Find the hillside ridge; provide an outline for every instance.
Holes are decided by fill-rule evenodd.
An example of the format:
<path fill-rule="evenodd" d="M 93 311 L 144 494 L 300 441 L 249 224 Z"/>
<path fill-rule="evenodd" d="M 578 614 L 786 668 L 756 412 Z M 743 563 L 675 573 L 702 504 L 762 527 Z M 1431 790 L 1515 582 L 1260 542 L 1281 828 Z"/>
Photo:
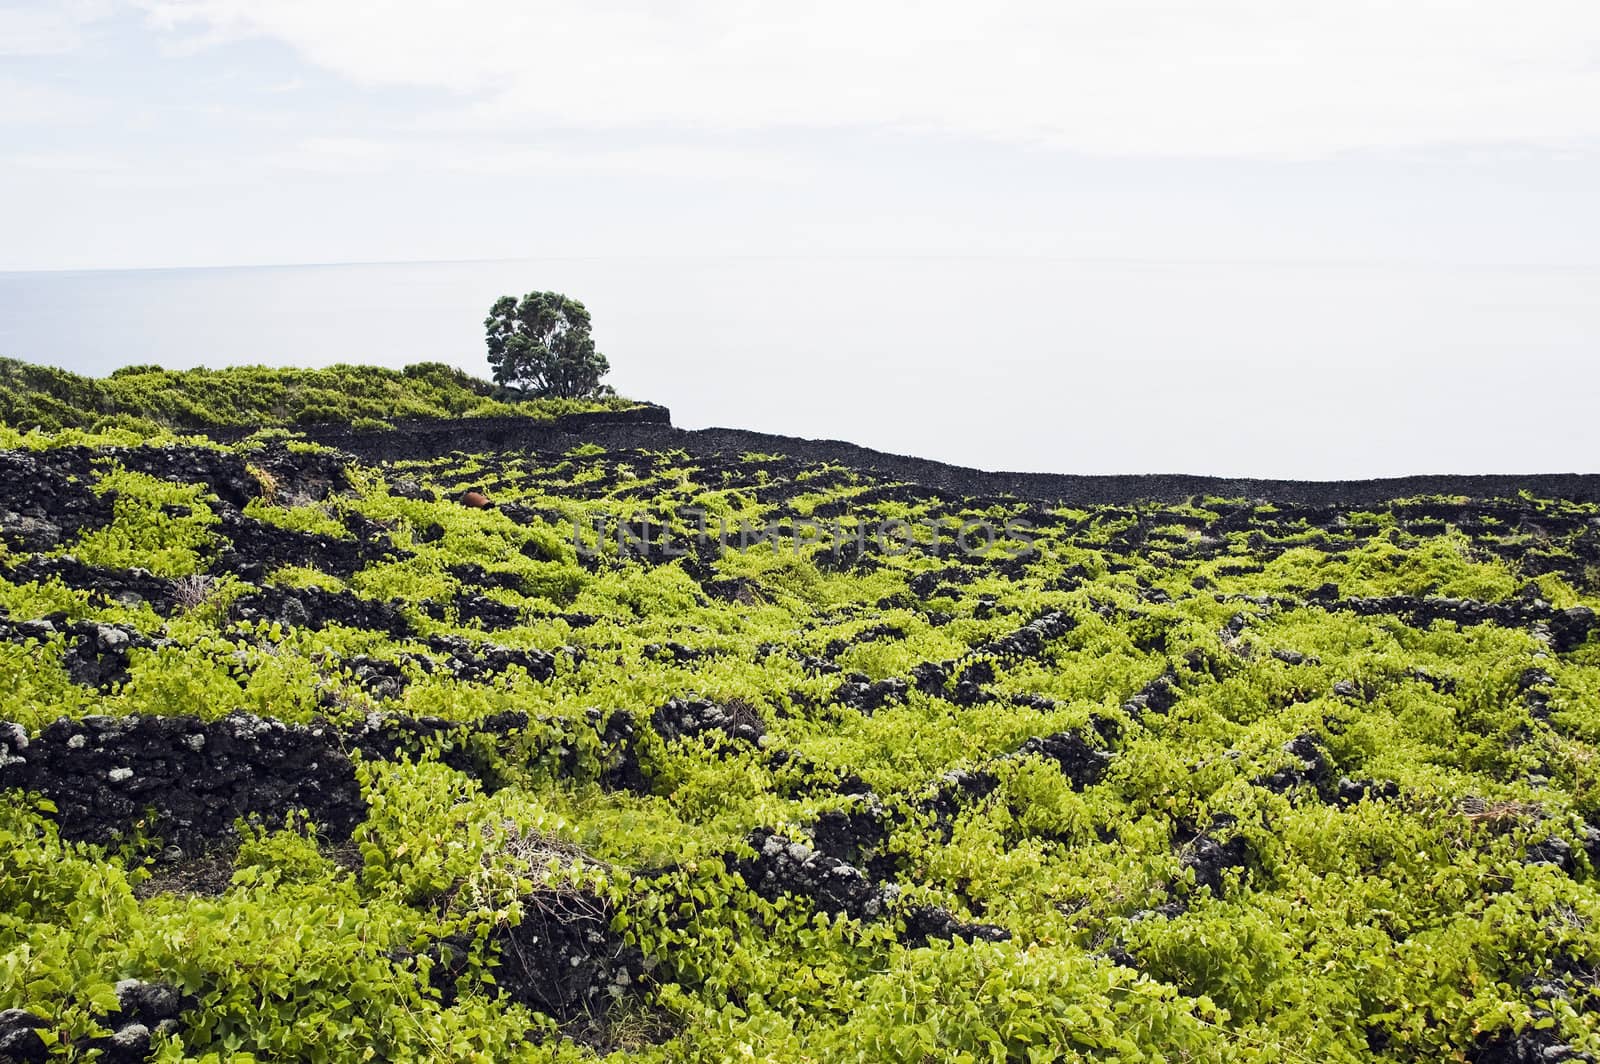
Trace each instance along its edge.
<path fill-rule="evenodd" d="M 1315 506 L 1365 505 L 1422 495 L 1462 495 L 1474 498 L 1508 497 L 1527 492 L 1541 497 L 1600 502 L 1600 474 L 1571 472 L 1515 474 L 1423 474 L 1384 478 L 1313 480 L 1211 476 L 1202 474 L 1091 474 L 990 471 L 935 460 L 884 452 L 845 441 L 797 437 L 726 427 L 687 429 L 672 425 L 668 407 L 645 403 L 633 409 L 566 414 L 544 422 L 518 417 L 413 420 L 388 429 L 366 429 L 344 425 L 305 425 L 299 430 L 310 440 L 346 451 L 369 461 L 417 460 L 485 450 L 563 451 L 587 443 L 608 449 L 681 450 L 700 458 L 752 453 L 775 454 L 810 462 L 833 463 L 962 496 L 1013 496 L 1034 501 L 1076 504 L 1178 503 L 1194 497 L 1251 498 Z M 207 430 L 212 437 L 229 442 L 249 434 L 249 429 Z"/>

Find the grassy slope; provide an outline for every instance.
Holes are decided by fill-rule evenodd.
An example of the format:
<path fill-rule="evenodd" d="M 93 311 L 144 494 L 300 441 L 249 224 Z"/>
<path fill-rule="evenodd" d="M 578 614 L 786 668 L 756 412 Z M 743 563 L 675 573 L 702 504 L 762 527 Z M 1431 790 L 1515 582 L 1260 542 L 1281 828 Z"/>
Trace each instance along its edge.
<path fill-rule="evenodd" d="M 50 581 L 0 578 L 0 606 L 14 621 L 54 613 L 127 624 L 169 643 L 133 652 L 129 681 L 104 694 L 68 680 L 64 640 L 0 645 L 0 717 L 36 731 L 57 716 L 250 712 L 355 725 L 374 712 L 473 720 L 516 709 L 536 718 L 524 746 L 499 750 L 499 790 L 428 755 L 360 770 L 374 812 L 357 832 L 354 859 L 271 823 L 232 854 L 233 883 L 220 897 L 148 890 L 152 847 L 119 853 L 56 841 L 48 814 L 10 803 L 0 815 L 0 1006 L 33 1008 L 68 1036 L 90 1029 L 94 998 L 120 977 L 172 979 L 201 999 L 163 1059 L 256 1052 L 269 1059 L 345 1059 L 341 1046 L 373 1044 L 380 1059 L 590 1060 L 547 1019 L 469 979 L 448 1003 L 394 956 L 456 931 L 516 922 L 527 887 L 581 875 L 617 908 L 615 926 L 660 963 L 648 988 L 586 1034 L 643 1060 L 1463 1060 L 1515 1035 L 1597 1051 L 1600 895 L 1582 831 L 1600 820 L 1600 639 L 1557 651 L 1535 625 L 1434 623 L 1330 608 L 1315 589 L 1333 583 L 1341 600 L 1400 594 L 1600 606 L 1586 529 L 1595 507 L 1521 500 L 1480 508 L 1445 499 L 1332 515 L 1205 499 L 1184 506 L 1043 511 L 1002 500 L 954 500 L 843 470 L 757 456 L 719 460 L 587 449 L 563 455 L 481 455 L 354 470 L 351 490 L 312 500 L 261 496 L 244 509 L 254 521 L 334 537 L 377 536 L 401 553 L 336 577 L 312 553 L 259 579 L 283 587 L 317 586 L 399 606 L 413 635 L 235 621 L 229 607 L 255 588 L 234 576 L 203 584 L 170 616 Z M 1027 516 L 1039 529 L 1039 557 L 959 560 L 918 549 L 851 562 L 762 546 L 709 559 L 579 559 L 569 521 L 652 512 L 684 532 L 688 503 L 728 520 L 844 514 L 859 520 Z M 758 827 L 806 838 L 824 814 L 866 809 L 852 776 L 872 792 L 888 834 L 875 848 L 905 898 L 1008 929 L 1011 941 L 908 948 L 897 939 L 905 919 L 825 919 L 808 898 L 768 901 L 727 871 Z M 107 463 L 93 477 L 118 496 L 112 521 L 54 549 L 93 564 L 178 578 L 210 570 L 223 546 L 207 490 L 127 473 Z M 686 695 L 751 706 L 768 733 L 761 743 L 641 733 L 648 794 L 602 786 L 587 713 L 636 716 Z M 419 666 L 436 634 L 563 652 L 547 681 L 511 671 L 471 681 Z M 1047 757 L 1014 755 L 1028 738 L 1065 733 L 1099 737 L 1113 755 L 1103 779 L 1077 787 Z M 924 662 L 958 662 L 947 684 L 908 690 L 867 713 L 839 701 L 846 680 L 905 678 Z M 925 802 L 954 770 L 991 772 L 994 788 L 934 816 Z M 993 641 L 1052 611 L 1072 622 L 1033 654 L 999 653 Z M 354 669 L 359 656 L 404 662 L 405 690 L 376 696 Z M 1129 699 L 1167 674 L 1173 704 L 1143 712 Z M 1313 772 L 1290 745 L 1306 738 L 1328 765 Z M 454 499 L 483 489 L 501 509 L 466 509 Z M 1237 856 L 1205 880 L 1207 844 Z M 1554 839 L 1566 842 L 1566 862 L 1529 861 Z M 955 678 L 973 664 L 981 698 L 962 696 Z M 1525 689 L 1532 668 L 1549 674 L 1538 705 Z M 532 865 L 511 837 L 544 839 Z M 1340 799 L 1341 776 L 1368 788 Z M 572 756 L 529 755 L 565 743 Z"/>
<path fill-rule="evenodd" d="M 329 422 L 371 425 L 406 418 L 444 418 L 521 415 L 540 419 L 586 410 L 627 408 L 637 404 L 616 397 L 587 400 L 520 399 L 500 388 L 441 363 L 422 363 L 397 371 L 367 366 L 340 365 L 318 370 L 260 367 L 171 371 L 152 366 L 127 367 L 99 380 L 57 369 L 0 358 L 0 423 L 23 429 L 37 427 L 46 431 L 116 425 L 192 429 L 221 426 L 275 427 Z"/>

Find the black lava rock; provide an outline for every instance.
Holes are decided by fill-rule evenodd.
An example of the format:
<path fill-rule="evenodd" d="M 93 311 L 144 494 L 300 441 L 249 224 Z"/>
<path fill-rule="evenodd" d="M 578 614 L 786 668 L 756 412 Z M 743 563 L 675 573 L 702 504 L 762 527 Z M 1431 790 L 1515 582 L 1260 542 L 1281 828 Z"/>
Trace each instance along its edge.
<path fill-rule="evenodd" d="M 786 894 L 809 899 L 823 912 L 859 919 L 874 919 L 884 915 L 888 904 L 898 893 L 892 888 L 879 888 L 859 869 L 840 859 L 823 854 L 806 844 L 760 828 L 747 841 L 756 854 L 753 858 L 737 861 L 734 867 L 751 889 L 768 900 L 774 900 Z"/>
<path fill-rule="evenodd" d="M 892 703 L 903 701 L 909 687 L 905 680 L 895 677 L 874 681 L 862 674 L 852 673 L 835 692 L 834 701 L 867 714 Z"/>
<path fill-rule="evenodd" d="M 993 792 L 999 783 L 998 777 L 986 770 L 971 771 L 958 769 L 943 774 L 930 794 L 921 800 L 916 807 L 921 811 L 932 814 L 935 823 L 941 826 L 948 838 L 950 823 L 962 809 L 975 803 Z"/>
<path fill-rule="evenodd" d="M 1008 941 L 1012 936 L 1008 930 L 997 925 L 963 922 L 948 910 L 937 906 L 917 906 L 904 913 L 905 929 L 901 942 L 912 949 L 925 946 L 933 939 L 993 942 Z"/>
<path fill-rule="evenodd" d="M 1574 849 L 1568 841 L 1560 836 L 1553 834 L 1527 847 L 1525 861 L 1531 864 L 1550 864 L 1570 873 L 1574 868 Z"/>
<path fill-rule="evenodd" d="M 382 560 L 410 556 L 382 538 L 337 537 L 282 528 L 245 515 L 236 510 L 224 509 L 218 529 L 225 545 L 213 566 L 214 572 L 235 574 L 248 581 L 259 583 L 266 575 L 279 568 L 293 565 L 310 566 L 345 580 L 367 565 Z"/>
<path fill-rule="evenodd" d="M 68 588 L 88 592 L 90 601 L 98 604 L 146 602 L 159 614 L 168 614 L 179 604 L 178 581 L 155 575 L 141 568 L 119 569 L 89 565 L 72 556 L 54 557 L 35 556 L 24 559 L 11 567 L 7 577 L 14 583 L 59 581 Z"/>
<path fill-rule="evenodd" d="M 402 612 L 390 604 L 363 599 L 348 591 L 331 592 L 318 587 L 298 588 L 268 587 L 236 600 L 231 608 L 234 619 L 242 621 L 276 621 L 288 627 L 322 628 L 330 624 L 385 632 L 395 638 L 404 638 L 410 631 L 410 623 Z"/>
<path fill-rule="evenodd" d="M 1518 678 L 1518 689 L 1522 694 L 1530 715 L 1537 720 L 1547 720 L 1551 713 L 1549 688 L 1555 685 L 1555 678 L 1541 668 L 1530 668 L 1523 671 Z"/>
<path fill-rule="evenodd" d="M 1169 671 L 1152 680 L 1122 704 L 1122 709 L 1136 720 L 1146 711 L 1165 713 L 1177 703 L 1178 693 L 1173 674 Z"/>
<path fill-rule="evenodd" d="M 186 998 L 176 986 L 165 983 L 128 979 L 116 983 L 115 991 L 119 1004 L 117 1015 L 119 1021 L 138 1023 L 154 1028 L 168 1021 L 176 1020 L 184 1009 L 193 1006 L 194 1002 Z"/>
<path fill-rule="evenodd" d="M 1258 785 L 1278 793 L 1283 793 L 1301 785 L 1310 785 L 1330 799 L 1335 796 L 1337 787 L 1334 778 L 1334 768 L 1318 736 L 1306 732 L 1285 744 L 1283 751 L 1293 759 L 1292 763 L 1257 781 Z"/>
<path fill-rule="evenodd" d="M 1565 1043 L 1550 1029 L 1530 1029 L 1518 1033 L 1508 1029 L 1481 1034 L 1465 1058 L 1472 1064 L 1559 1064 L 1563 1062 L 1584 1060 L 1573 1047 Z"/>
<path fill-rule="evenodd" d="M 1363 616 L 1386 615 L 1396 616 L 1409 625 L 1425 628 L 1437 621 L 1448 621 L 1464 627 L 1488 623 L 1503 627 L 1528 628 L 1541 624 L 1548 628 L 1552 646 L 1559 652 L 1567 652 L 1582 644 L 1596 626 L 1596 616 L 1591 609 L 1582 606 L 1559 611 L 1541 600 L 1517 600 L 1490 602 L 1468 599 L 1395 595 L 1337 600 L 1325 603 L 1327 608 L 1349 611 Z"/>
<path fill-rule="evenodd" d="M 84 620 L 71 623 L 65 629 L 67 640 L 63 663 L 74 682 L 108 693 L 129 680 L 130 652 L 135 649 L 149 648 L 157 644 L 129 626 Z"/>
<path fill-rule="evenodd" d="M 765 725 L 755 708 L 740 700 L 721 705 L 702 699 L 672 699 L 655 711 L 651 719 L 652 726 L 661 737 L 668 740 L 690 736 L 702 736 L 715 732 L 732 741 L 755 744 L 765 732 Z"/>
<path fill-rule="evenodd" d="M 618 997 L 637 988 L 646 971 L 645 956 L 609 927 L 614 915 L 608 902 L 595 896 L 541 888 L 521 900 L 524 916 L 519 924 L 496 929 L 489 937 L 501 960 L 494 977 L 499 991 L 511 999 L 566 1023 L 584 1017 L 601 1017 Z"/>
<path fill-rule="evenodd" d="M 40 792 L 56 805 L 55 817 L 65 838 L 106 844 L 126 837 L 140 823 L 143 831 L 189 853 L 202 852 L 212 841 L 231 835 L 239 817 L 259 817 L 268 823 L 281 823 L 290 812 L 304 808 L 330 838 L 344 840 L 367 813 L 352 764 L 330 729 L 282 724 L 237 712 L 217 722 L 205 723 L 194 717 L 93 717 L 56 721 L 19 748 L 16 727 L 0 728 L 0 787 Z"/>
<path fill-rule="evenodd" d="M 638 725 L 634 717 L 626 711 L 617 710 L 604 717 L 599 710 L 590 710 L 588 716 L 600 735 L 600 785 L 607 790 L 625 790 L 640 794 L 649 794 L 650 783 L 639 759 L 637 732 Z"/>
<path fill-rule="evenodd" d="M 865 868 L 878 879 L 892 871 L 883 851 L 889 840 L 889 817 L 877 798 L 869 793 L 858 798 L 844 809 L 826 811 L 818 815 L 811 832 L 814 846 L 820 853 Z"/>
<path fill-rule="evenodd" d="M 1246 867 L 1249 855 L 1248 845 L 1243 836 L 1235 835 L 1220 842 L 1213 832 L 1224 824 L 1220 822 L 1212 828 L 1198 834 L 1185 845 L 1182 858 L 1183 868 L 1194 870 L 1195 888 L 1208 887 L 1214 895 L 1221 895 L 1223 886 L 1222 875 L 1228 869 Z"/>
<path fill-rule="evenodd" d="M 46 1021 L 25 1009 L 11 1008 L 0 1012 L 0 1064 L 41 1064 L 48 1059 L 49 1049 L 37 1031 L 47 1026 Z"/>
<path fill-rule="evenodd" d="M 1002 658 L 1034 658 L 1041 654 L 1047 642 L 1061 637 L 1076 627 L 1076 622 L 1071 616 L 1060 611 L 1054 611 L 1045 614 L 1014 631 L 985 644 L 976 651 Z"/>
<path fill-rule="evenodd" d="M 0 543 L 20 552 L 44 552 L 70 542 L 85 530 L 109 524 L 114 514 L 115 493 L 96 494 L 92 488 L 95 478 L 91 462 L 93 453 L 81 448 L 63 448 L 37 453 L 22 451 L 0 451 Z"/>
<path fill-rule="evenodd" d="M 1071 731 L 1029 738 L 1017 750 L 1013 756 L 1036 755 L 1055 762 L 1076 791 L 1100 781 L 1112 760 L 1113 754 L 1094 746 L 1081 736 Z"/>
<path fill-rule="evenodd" d="M 1367 798 L 1380 799 L 1390 799 L 1398 797 L 1399 793 L 1398 785 L 1392 781 L 1355 780 L 1348 777 L 1340 777 L 1334 788 L 1334 799 L 1340 806 L 1349 806 Z"/>
<path fill-rule="evenodd" d="M 428 639 L 429 649 L 447 656 L 442 666 L 460 681 L 477 682 L 501 673 L 514 666 L 521 667 L 532 679 L 543 682 L 554 674 L 555 655 L 544 650 L 512 648 L 490 643 L 474 643 L 464 638 L 447 635 L 435 635 Z"/>
<path fill-rule="evenodd" d="M 949 679 L 949 665 L 932 662 L 921 662 L 910 669 L 911 683 L 918 691 L 935 696 L 943 695 Z"/>

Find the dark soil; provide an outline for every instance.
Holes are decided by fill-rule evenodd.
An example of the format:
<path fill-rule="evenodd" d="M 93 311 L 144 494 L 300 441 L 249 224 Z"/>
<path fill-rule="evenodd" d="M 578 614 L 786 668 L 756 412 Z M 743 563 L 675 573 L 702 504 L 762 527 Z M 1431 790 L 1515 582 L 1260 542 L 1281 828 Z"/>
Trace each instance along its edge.
<path fill-rule="evenodd" d="M 156 863 L 147 869 L 149 876 L 135 884 L 133 890 L 134 896 L 142 899 L 164 894 L 210 897 L 220 896 L 231 886 L 236 854 L 231 847 L 222 850 L 194 856 L 177 853 Z"/>
<path fill-rule="evenodd" d="M 522 898 L 524 916 L 517 925 L 496 927 L 487 938 L 498 965 L 493 969 L 494 991 L 568 1025 L 581 1021 L 587 1026 L 603 1026 L 605 1015 L 620 998 L 637 995 L 649 966 L 643 954 L 609 928 L 614 914 L 604 899 L 574 891 L 539 889 Z M 435 964 L 429 978 L 447 1002 L 453 1000 L 476 946 L 470 938 L 456 936 L 441 942 L 430 951 Z"/>

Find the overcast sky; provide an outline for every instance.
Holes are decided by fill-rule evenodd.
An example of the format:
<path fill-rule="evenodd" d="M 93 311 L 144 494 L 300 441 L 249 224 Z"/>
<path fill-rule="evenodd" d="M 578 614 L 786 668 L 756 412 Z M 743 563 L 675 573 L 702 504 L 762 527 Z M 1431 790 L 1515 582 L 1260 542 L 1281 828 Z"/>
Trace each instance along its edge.
<path fill-rule="evenodd" d="M 1338 477 L 1404 473 L 1600 470 L 1600 106 L 1600 4 L 1592 0 L 828 0 L 783 4 L 753 0 L 466 0 L 0 0 L 0 270 L 330 263 L 424 263 L 428 265 L 116 274 L 0 274 L 0 353 L 96 373 L 133 360 L 173 364 L 448 361 L 483 374 L 482 313 L 498 294 L 562 290 L 587 302 L 620 391 L 671 405 L 675 420 L 833 438 L 990 468 Z"/>
<path fill-rule="evenodd" d="M 1219 261 L 1262 260 L 1592 265 L 1600 255 L 1600 6 L 1589 0 L 1216 0 L 1203 4 L 1170 0 L 738 2 L 223 0 L 0 0 L 0 269 L 487 258 L 545 255 L 830 255 L 877 252 Z"/>

